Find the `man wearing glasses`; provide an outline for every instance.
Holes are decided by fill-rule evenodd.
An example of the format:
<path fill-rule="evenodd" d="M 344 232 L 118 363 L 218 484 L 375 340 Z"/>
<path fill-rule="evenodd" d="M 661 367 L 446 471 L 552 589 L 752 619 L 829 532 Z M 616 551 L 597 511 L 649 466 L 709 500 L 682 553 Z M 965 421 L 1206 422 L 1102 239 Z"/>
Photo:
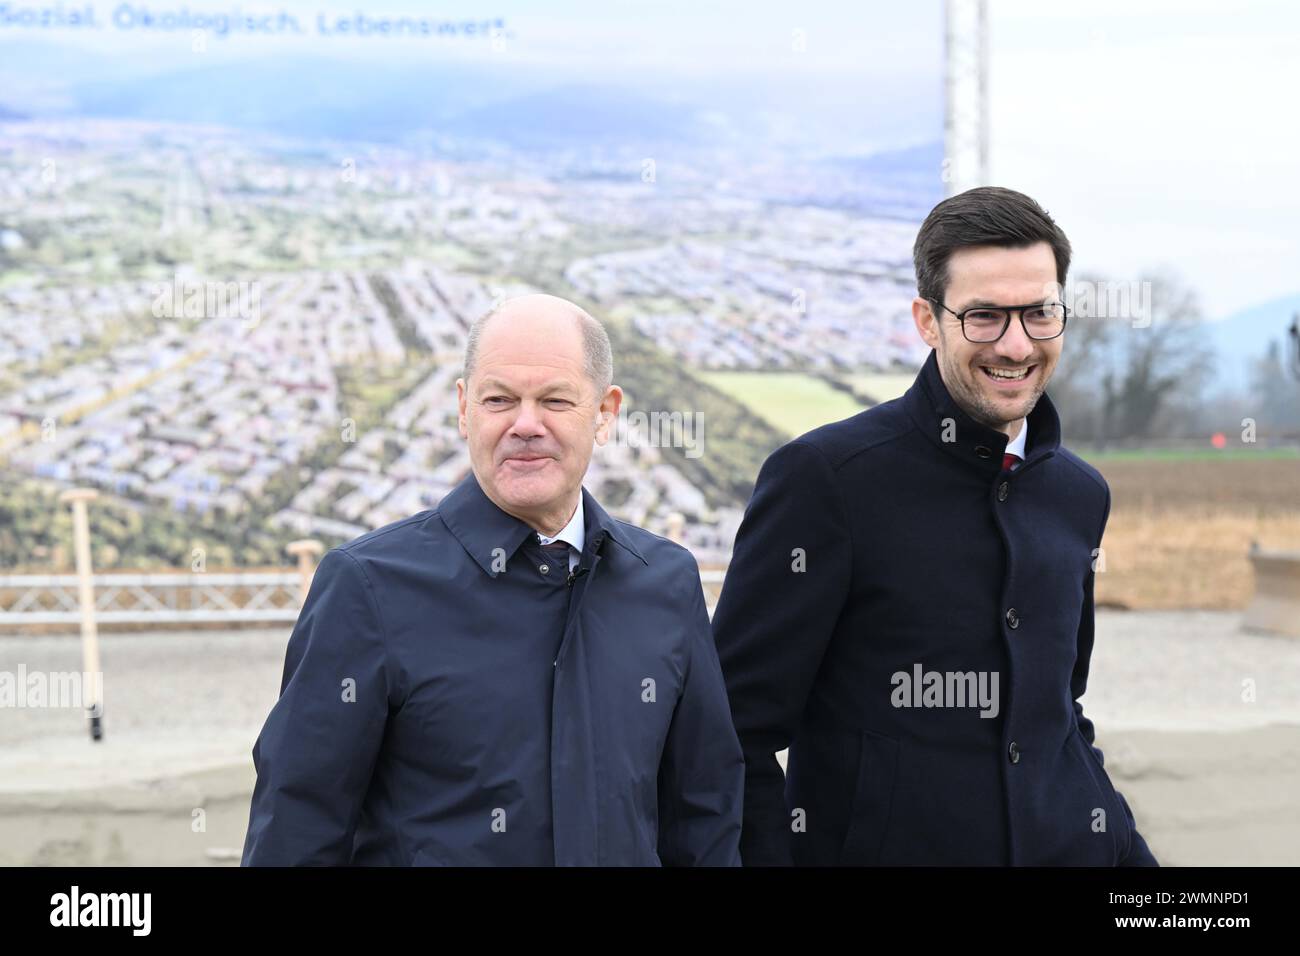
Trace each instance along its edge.
<path fill-rule="evenodd" d="M 1103 476 L 1062 446 L 1058 413 L 1044 392 L 1061 354 L 1068 315 L 1062 297 L 1071 249 L 1063 232 L 1033 199 L 1008 189 L 980 187 L 948 199 L 931 210 L 913 247 L 918 293 L 911 306 L 916 329 L 933 351 L 906 395 L 800 437 L 774 452 L 763 466 L 739 532 L 712 626 L 747 767 L 741 858 L 746 865 L 1157 865 L 1124 799 L 1111 785 L 1082 706 L 1092 648 L 1095 564 L 1111 502 Z M 788 747 L 786 773 L 774 755 Z"/>

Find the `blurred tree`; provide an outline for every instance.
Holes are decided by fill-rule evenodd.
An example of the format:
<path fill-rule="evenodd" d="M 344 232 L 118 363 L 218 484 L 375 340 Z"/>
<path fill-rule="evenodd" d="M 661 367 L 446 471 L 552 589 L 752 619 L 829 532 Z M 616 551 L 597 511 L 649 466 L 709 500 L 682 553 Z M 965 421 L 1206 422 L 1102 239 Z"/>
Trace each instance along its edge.
<path fill-rule="evenodd" d="M 1060 411 L 1066 438 L 1102 444 L 1194 433 L 1197 421 L 1201 391 L 1213 367 L 1213 356 L 1202 326 L 1202 314 L 1194 291 L 1167 273 L 1141 275 L 1136 285 L 1086 275 L 1073 283 L 1079 305 L 1068 324 L 1061 362 L 1051 384 L 1051 393 Z M 1109 289 L 1141 289 L 1137 296 L 1113 296 Z M 1077 293 L 1079 289 L 1097 290 L 1086 298 Z"/>
<path fill-rule="evenodd" d="M 1246 405 L 1247 412 L 1257 420 L 1260 431 L 1268 435 L 1288 434 L 1293 436 L 1300 428 L 1300 381 L 1286 365 L 1283 348 L 1279 340 L 1270 340 L 1265 355 L 1255 363 L 1252 371 L 1251 392 Z"/>

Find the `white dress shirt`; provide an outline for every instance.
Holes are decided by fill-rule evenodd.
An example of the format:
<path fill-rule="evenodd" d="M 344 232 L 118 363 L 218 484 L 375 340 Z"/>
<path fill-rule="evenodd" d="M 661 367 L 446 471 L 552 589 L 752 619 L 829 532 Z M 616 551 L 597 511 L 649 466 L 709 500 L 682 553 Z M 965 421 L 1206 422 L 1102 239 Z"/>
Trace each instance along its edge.
<path fill-rule="evenodd" d="M 1005 453 L 1016 455 L 1022 463 L 1026 456 L 1027 432 L 1027 418 L 1022 420 L 1018 435 L 1013 439 L 1008 442 L 1005 448 Z M 1019 466 L 1019 462 L 1012 465 L 1012 470 Z"/>
<path fill-rule="evenodd" d="M 554 537 L 547 537 L 537 533 L 539 544 L 546 545 L 561 539 L 571 545 L 568 553 L 569 563 L 569 570 L 573 571 L 579 562 L 585 542 L 585 524 L 583 502 L 582 496 L 580 491 L 576 509 L 568 523 Z"/>

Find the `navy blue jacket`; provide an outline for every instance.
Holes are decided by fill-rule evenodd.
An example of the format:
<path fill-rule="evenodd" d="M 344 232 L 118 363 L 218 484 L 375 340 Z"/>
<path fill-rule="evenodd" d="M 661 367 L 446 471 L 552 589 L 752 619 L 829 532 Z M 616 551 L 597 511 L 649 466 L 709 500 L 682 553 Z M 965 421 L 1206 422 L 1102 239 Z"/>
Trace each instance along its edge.
<path fill-rule="evenodd" d="M 694 558 L 681 546 L 610 517 L 583 488 L 587 544 L 562 605 L 537 605 L 539 564 L 525 556 L 532 529 L 494 506 L 471 474 L 432 509 L 365 535 L 323 557 L 289 642 L 280 694 L 252 751 L 257 771 L 243 864 L 474 865 L 738 865 L 744 772 Z M 556 628 L 540 623 L 550 613 Z"/>
<path fill-rule="evenodd" d="M 1109 487 L 1097 471 L 1061 446 L 1058 413 L 1045 394 L 1030 415 L 1026 459 L 1013 473 L 1001 470 L 1007 435 L 972 421 L 955 403 L 942 382 L 933 351 L 905 396 L 815 430 L 777 449 L 764 464 L 744 517 L 712 626 L 746 763 L 746 798 L 741 853 L 744 864 L 1155 865 L 1126 803 L 1111 785 L 1082 706 L 1094 636 L 1093 563 L 1109 511 Z M 974 683 L 983 676 L 990 692 L 997 674 L 997 708 L 972 706 Z M 789 747 L 785 777 L 773 754 Z"/>

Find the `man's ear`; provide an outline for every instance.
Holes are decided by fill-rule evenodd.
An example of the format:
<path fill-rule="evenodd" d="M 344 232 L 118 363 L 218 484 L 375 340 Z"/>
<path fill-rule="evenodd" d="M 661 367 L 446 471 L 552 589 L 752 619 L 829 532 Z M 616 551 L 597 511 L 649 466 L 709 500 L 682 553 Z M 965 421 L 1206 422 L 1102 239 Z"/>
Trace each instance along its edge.
<path fill-rule="evenodd" d="M 458 422 L 459 432 L 462 438 L 468 438 L 467 408 L 467 386 L 464 379 L 458 378 L 456 382 L 458 410 Z"/>
<path fill-rule="evenodd" d="M 937 326 L 938 320 L 934 313 L 930 302 L 918 296 L 912 300 L 912 314 L 917 332 L 923 341 L 933 349 L 937 349 L 939 344 L 940 336 Z"/>
<path fill-rule="evenodd" d="M 599 405 L 595 438 L 596 443 L 601 446 L 606 444 L 614 428 L 623 399 L 623 391 L 617 386 L 611 385 L 606 391 Z"/>

